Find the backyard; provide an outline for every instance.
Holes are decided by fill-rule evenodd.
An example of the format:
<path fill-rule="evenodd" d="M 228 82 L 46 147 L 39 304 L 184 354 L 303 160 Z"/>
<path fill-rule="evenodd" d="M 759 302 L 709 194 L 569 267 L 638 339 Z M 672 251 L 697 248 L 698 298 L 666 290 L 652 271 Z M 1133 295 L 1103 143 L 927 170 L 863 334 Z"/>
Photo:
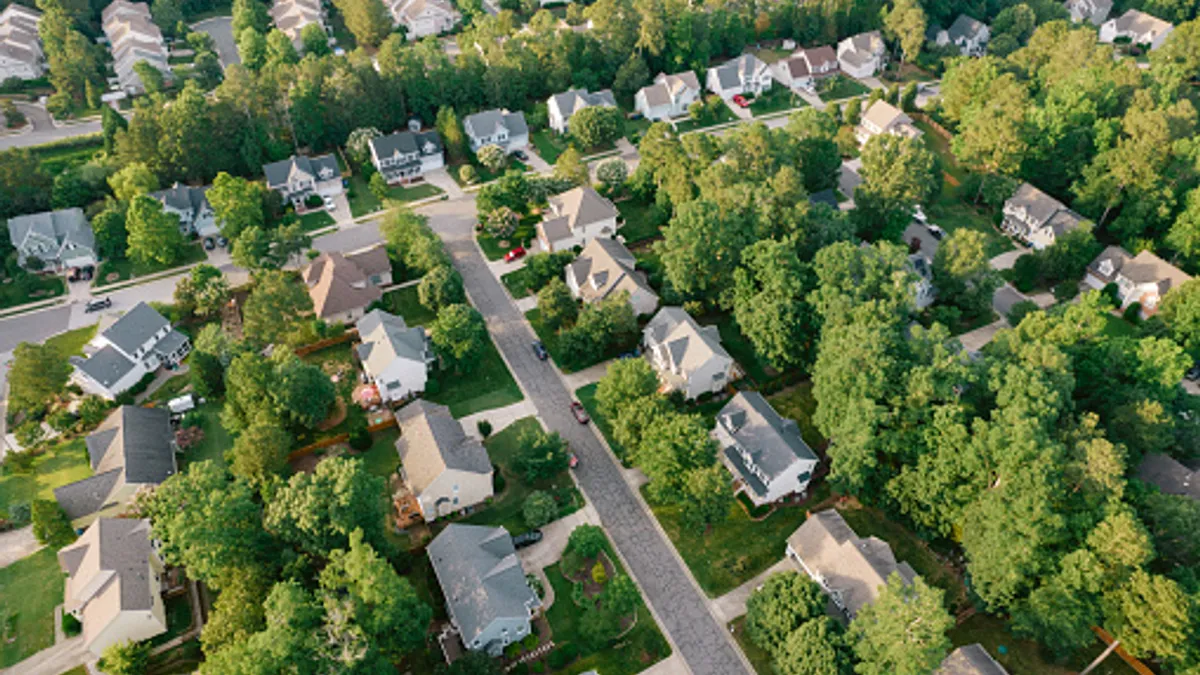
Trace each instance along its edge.
<path fill-rule="evenodd" d="M 437 370 L 430 373 L 430 382 L 436 382 L 436 391 L 426 389 L 426 399 L 449 407 L 453 416 L 457 418 L 485 410 L 507 406 L 522 401 L 524 396 L 500 355 L 489 335 L 486 340 L 482 357 L 474 370 L 466 374 L 449 371 Z"/>
<path fill-rule="evenodd" d="M 200 406 L 196 410 L 189 412 L 188 416 L 198 419 L 200 428 L 204 431 L 203 440 L 196 446 L 183 453 L 183 460 L 181 469 L 188 464 L 204 461 L 212 461 L 221 466 L 225 465 L 224 452 L 234 444 L 232 438 L 220 421 L 220 413 L 224 402 L 220 399 L 213 399 Z"/>
<path fill-rule="evenodd" d="M 660 237 L 662 228 L 667 222 L 669 214 L 652 202 L 632 198 L 615 203 L 623 223 L 617 233 L 624 238 L 627 245 Z"/>
<path fill-rule="evenodd" d="M 34 156 L 40 163 L 43 170 L 50 175 L 56 175 L 69 168 L 83 164 L 92 159 L 103 147 L 103 142 L 100 133 L 77 137 L 62 141 L 40 145 L 31 149 Z"/>
<path fill-rule="evenodd" d="M 359 455 L 368 471 L 374 475 L 387 479 L 394 474 L 400 465 L 400 459 L 395 447 L 395 442 L 399 436 L 399 430 L 395 428 L 390 428 L 374 434 L 372 446 L 367 450 Z"/>
<path fill-rule="evenodd" d="M 77 438 L 65 443 L 51 445 L 40 455 L 33 459 L 31 469 L 27 472 L 7 470 L 0 476 L 0 511 L 5 511 L 14 504 L 29 503 L 38 499 L 54 500 L 53 489 L 91 476 L 92 472 L 83 438 Z"/>
<path fill-rule="evenodd" d="M 164 601 L 167 624 L 167 631 L 151 639 L 150 643 L 154 646 L 162 645 L 185 633 L 192 627 L 193 617 L 190 593 L 182 593 Z"/>
<path fill-rule="evenodd" d="M 1056 664 L 1050 655 L 1044 654 L 1039 644 L 1032 640 L 1017 638 L 1007 630 L 1004 620 L 987 614 L 977 613 L 950 631 L 949 635 L 955 647 L 979 643 L 1010 673 L 1026 675 L 1068 675 L 1079 672 L 1105 648 L 1098 638 L 1091 646 L 1066 664 Z M 1132 675 L 1136 672 L 1116 655 L 1112 654 L 1092 672 L 1097 675 Z"/>
<path fill-rule="evenodd" d="M 63 574 L 58 564 L 57 551 L 52 548 L 45 548 L 0 570 L 0 632 L 5 638 L 0 643 L 0 667 L 9 667 L 53 644 L 54 607 L 63 602 Z M 11 620 L 12 631 L 6 630 L 4 624 Z"/>
<path fill-rule="evenodd" d="M 420 303 L 418 290 L 419 285 L 415 284 L 386 292 L 381 299 L 381 303 L 386 311 L 401 316 L 409 326 L 427 326 L 436 319 L 436 313 Z"/>
<path fill-rule="evenodd" d="M 718 314 L 701 317 L 700 321 L 701 325 L 716 325 L 719 332 L 721 343 L 742 368 L 747 376 L 760 386 L 769 380 L 779 375 L 779 371 L 770 366 L 769 362 L 758 354 L 755 348 L 742 333 L 734 317 L 730 314 Z"/>
<path fill-rule="evenodd" d="M 100 288 L 129 279 L 153 274 L 205 261 L 208 257 L 199 242 L 194 242 L 183 245 L 174 261 L 168 265 L 156 263 L 137 263 L 128 259 L 111 259 L 102 261 L 98 266 L 93 283 L 93 287 Z M 110 279 L 113 274 L 117 275 Z"/>
<path fill-rule="evenodd" d="M 802 437 L 812 448 L 817 449 L 822 448 L 827 441 L 817 428 L 813 419 L 817 408 L 817 404 L 812 392 L 813 386 L 812 381 L 806 381 L 767 397 L 770 404 L 782 417 L 795 420 L 800 428 Z"/>

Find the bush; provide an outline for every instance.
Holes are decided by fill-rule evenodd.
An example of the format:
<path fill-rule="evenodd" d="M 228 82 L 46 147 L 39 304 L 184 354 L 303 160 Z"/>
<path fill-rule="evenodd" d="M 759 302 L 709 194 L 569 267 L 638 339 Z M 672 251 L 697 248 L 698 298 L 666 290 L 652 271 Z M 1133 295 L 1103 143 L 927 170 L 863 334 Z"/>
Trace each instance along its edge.
<path fill-rule="evenodd" d="M 600 585 L 604 584 L 609 580 L 602 561 L 598 559 L 591 569 L 591 577 L 594 582 Z"/>
<path fill-rule="evenodd" d="M 492 424 L 487 419 L 482 419 L 477 422 L 477 428 L 482 438 L 487 439 L 491 434 L 493 430 Z"/>
<path fill-rule="evenodd" d="M 1020 291 L 1024 293 L 1032 292 L 1036 288 L 1041 276 L 1041 263 L 1039 257 L 1035 254 L 1028 254 L 1020 257 L 1016 260 L 1012 271 L 1013 275 L 1012 284 Z"/>
<path fill-rule="evenodd" d="M 525 651 L 531 651 L 539 647 L 540 641 L 536 633 L 532 632 L 521 641 L 521 645 Z"/>
<path fill-rule="evenodd" d="M 1037 304 L 1030 300 L 1026 300 L 1017 303 L 1011 308 L 1006 318 L 1009 324 L 1014 327 L 1019 325 L 1024 318 L 1029 314 L 1040 309 Z"/>
<path fill-rule="evenodd" d="M 574 582 L 572 589 L 571 597 L 574 604 L 581 607 L 585 607 L 590 604 L 591 601 L 586 597 L 584 586 L 582 582 Z"/>
<path fill-rule="evenodd" d="M 82 628 L 81 624 L 75 616 L 69 613 L 64 613 L 62 616 L 62 628 L 67 637 L 72 637 L 79 634 Z"/>
<path fill-rule="evenodd" d="M 31 516 L 34 537 L 42 544 L 55 548 L 60 548 L 75 541 L 76 535 L 70 524 L 66 514 L 57 502 L 49 500 L 37 500 L 32 504 Z"/>
<path fill-rule="evenodd" d="M 585 558 L 595 558 L 603 549 L 607 537 L 599 526 L 587 524 L 583 524 L 574 528 L 569 535 L 568 548 Z"/>
<path fill-rule="evenodd" d="M 574 661 L 578 655 L 578 648 L 574 643 L 568 642 L 552 650 L 547 657 L 547 663 L 552 670 L 560 670 L 564 668 Z"/>
<path fill-rule="evenodd" d="M 459 177 L 462 182 L 469 185 L 475 183 L 479 180 L 478 172 L 474 166 L 470 165 L 463 165 L 459 170 Z"/>
<path fill-rule="evenodd" d="M 14 430 L 14 436 L 23 449 L 29 450 L 34 448 L 43 442 L 47 436 L 41 423 L 36 420 L 32 419 L 23 423 Z"/>
<path fill-rule="evenodd" d="M 185 451 L 195 447 L 204 440 L 204 431 L 200 426 L 194 425 L 188 426 L 182 425 L 175 433 L 176 444 L 181 451 Z"/>
<path fill-rule="evenodd" d="M 430 396 L 440 394 L 440 381 L 434 377 L 430 377 L 425 384 L 424 393 Z"/>
<path fill-rule="evenodd" d="M 557 516 L 557 505 L 552 497 L 544 491 L 534 491 L 525 499 L 522 509 L 523 517 L 527 526 L 531 528 L 537 528 L 552 521 Z"/>
<path fill-rule="evenodd" d="M 1119 286 L 1114 282 L 1110 282 L 1103 287 L 1101 294 L 1109 299 L 1114 307 L 1119 307 L 1121 303 L 1119 295 Z"/>
<path fill-rule="evenodd" d="M 1137 325 L 1141 322 L 1141 304 L 1138 302 L 1133 302 L 1123 311 L 1123 318 L 1132 324 Z"/>
<path fill-rule="evenodd" d="M 65 433 L 71 430 L 74 426 L 78 419 L 77 416 L 68 410 L 63 409 L 55 412 L 48 416 L 47 421 L 51 428 L 61 433 Z"/>
<path fill-rule="evenodd" d="M 358 415 L 353 415 L 348 443 L 352 449 L 359 451 L 363 451 L 367 450 L 372 446 L 373 440 L 368 430 L 368 426 L 365 418 Z"/>
<path fill-rule="evenodd" d="M 31 505 L 27 502 L 19 502 L 8 505 L 7 514 L 7 520 L 15 526 L 23 526 L 29 523 L 31 518 Z"/>
<path fill-rule="evenodd" d="M 1079 287 L 1078 282 L 1067 280 L 1056 285 L 1053 290 L 1054 298 L 1060 303 L 1069 301 L 1073 299 L 1078 295 Z"/>

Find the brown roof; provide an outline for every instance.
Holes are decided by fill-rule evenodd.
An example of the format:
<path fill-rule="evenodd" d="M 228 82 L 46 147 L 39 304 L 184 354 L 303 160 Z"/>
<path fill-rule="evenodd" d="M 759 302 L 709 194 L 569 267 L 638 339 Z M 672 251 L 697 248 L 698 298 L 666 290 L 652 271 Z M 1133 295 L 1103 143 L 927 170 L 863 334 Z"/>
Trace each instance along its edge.
<path fill-rule="evenodd" d="M 326 252 L 315 258 L 301 274 L 308 287 L 316 315 L 321 318 L 328 318 L 350 310 L 362 308 L 381 298 L 382 294 L 378 287 L 370 281 L 370 276 L 380 274 L 390 269 L 390 263 L 382 246 L 377 246 L 359 253 L 347 255 Z"/>
<path fill-rule="evenodd" d="M 836 65 L 837 61 L 837 57 L 834 49 L 830 46 L 826 45 L 802 50 L 812 68 L 817 69 L 823 65 Z"/>

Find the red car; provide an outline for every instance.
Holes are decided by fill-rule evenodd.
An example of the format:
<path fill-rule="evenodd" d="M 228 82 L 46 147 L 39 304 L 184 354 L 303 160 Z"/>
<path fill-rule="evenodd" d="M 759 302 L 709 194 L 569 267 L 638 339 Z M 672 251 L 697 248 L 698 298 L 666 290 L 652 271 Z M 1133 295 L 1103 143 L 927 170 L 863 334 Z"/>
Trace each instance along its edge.
<path fill-rule="evenodd" d="M 587 424 L 590 420 L 588 415 L 582 404 L 577 401 L 573 401 L 570 405 L 571 411 L 577 421 L 581 424 Z"/>
<path fill-rule="evenodd" d="M 526 248 L 519 246 L 512 249 L 504 255 L 505 262 L 512 262 L 526 255 Z"/>
<path fill-rule="evenodd" d="M 733 102 L 740 107 L 745 108 L 749 107 L 750 103 L 743 95 L 737 94 L 732 97 Z"/>

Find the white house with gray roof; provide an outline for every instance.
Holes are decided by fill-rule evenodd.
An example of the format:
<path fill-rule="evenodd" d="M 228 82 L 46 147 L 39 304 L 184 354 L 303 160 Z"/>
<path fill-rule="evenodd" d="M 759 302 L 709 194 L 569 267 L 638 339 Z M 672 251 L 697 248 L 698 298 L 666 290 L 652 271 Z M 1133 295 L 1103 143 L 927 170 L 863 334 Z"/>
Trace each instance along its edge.
<path fill-rule="evenodd" d="M 767 505 L 793 495 L 804 495 L 818 464 L 818 457 L 802 438 L 796 421 L 781 417 L 760 393 L 751 391 L 738 393 L 719 411 L 712 435 L 720 447 L 720 459 L 735 477 L 735 490 L 746 494 L 755 505 Z"/>
<path fill-rule="evenodd" d="M 1139 303 L 1144 319 L 1154 314 L 1167 294 L 1191 280 L 1191 276 L 1148 250 L 1144 250 L 1133 256 L 1120 246 L 1109 246 L 1088 266 L 1084 281 L 1089 287 L 1099 290 L 1111 283 L 1116 285 L 1118 301 L 1122 310 L 1134 303 Z"/>
<path fill-rule="evenodd" d="M 1085 219 L 1057 200 L 1028 183 L 1022 183 L 1012 197 L 1004 203 L 1001 228 L 1007 233 L 1039 250 L 1053 245 L 1059 237 L 1081 226 Z"/>
<path fill-rule="evenodd" d="M 388 0 L 385 4 L 392 15 L 394 26 L 404 26 L 406 39 L 413 40 L 450 31 L 461 21 L 462 16 L 448 0 Z"/>
<path fill-rule="evenodd" d="M 485 448 L 479 440 L 466 434 L 458 420 L 454 419 L 448 407 L 417 399 L 397 412 L 396 418 L 402 434 L 395 444 L 401 463 L 401 474 L 405 485 L 418 504 L 422 517 L 429 522 L 483 502 L 493 496 L 493 468 Z"/>
<path fill-rule="evenodd" d="M 416 132 L 406 130 L 383 136 L 372 138 L 369 142 L 369 146 L 373 165 L 389 184 L 409 182 L 419 178 L 428 172 L 444 167 L 443 144 L 436 131 Z"/>
<path fill-rule="evenodd" d="M 1113 4 L 1112 0 L 1066 0 L 1064 6 L 1068 12 L 1072 21 L 1077 23 L 1087 21 L 1098 27 L 1104 24 L 1112 10 Z"/>
<path fill-rule="evenodd" d="M 1173 24 L 1149 14 L 1136 9 L 1130 9 L 1119 17 L 1107 20 L 1100 26 L 1099 35 L 1099 41 L 1103 43 L 1113 43 L 1119 39 L 1126 39 L 1134 45 L 1147 45 L 1149 50 L 1155 50 L 1163 45 L 1174 28 Z"/>
<path fill-rule="evenodd" d="M 523 111 L 511 112 L 500 109 L 493 109 L 468 116 L 463 121 L 464 131 L 468 139 L 471 150 L 476 152 L 485 145 L 496 145 L 510 153 L 529 144 L 529 132 Z"/>
<path fill-rule="evenodd" d="M 954 45 L 959 48 L 961 55 L 978 57 L 985 53 L 987 44 L 990 38 L 990 30 L 987 25 L 965 14 L 960 14 L 948 29 L 942 30 L 934 26 L 927 33 L 927 37 L 938 46 Z"/>
<path fill-rule="evenodd" d="M 190 342 L 186 336 L 173 328 L 168 320 L 144 302 L 140 302 L 92 340 L 86 350 L 89 354 L 88 358 L 71 357 L 73 368 L 72 380 L 86 391 L 111 400 L 132 387 L 145 376 L 162 366 L 171 367 L 178 365 L 191 350 Z"/>
<path fill-rule="evenodd" d="M 617 230 L 618 211 L 612 202 L 599 194 L 588 184 L 549 198 L 548 207 L 543 213 L 543 219 L 537 226 L 537 237 L 544 251 L 551 252 L 571 249 L 576 246 L 584 246 L 595 238 L 612 238 Z"/>
<path fill-rule="evenodd" d="M 745 53 L 719 66 L 708 69 L 706 77 L 706 88 L 711 92 L 727 100 L 738 94 L 756 96 L 771 89 L 774 80 L 770 68 L 753 54 Z"/>
<path fill-rule="evenodd" d="M 151 537 L 151 524 L 147 519 L 101 518 L 92 524 L 77 541 L 57 552 L 58 562 L 66 576 L 63 609 L 81 622 L 84 646 L 97 657 L 110 645 L 124 641 L 140 642 L 166 632 L 168 628 L 162 593 L 165 566 Z"/>
<path fill-rule="evenodd" d="M 268 188 L 280 193 L 284 201 L 292 203 L 294 207 L 301 208 L 309 196 L 315 194 L 323 197 L 340 195 L 343 191 L 340 170 L 335 156 L 330 154 L 310 158 L 305 155 L 294 155 L 288 159 L 264 165 L 263 170 Z"/>
<path fill-rule="evenodd" d="M 781 84 L 795 92 L 812 92 L 818 81 L 838 74 L 838 62 L 833 47 L 826 46 L 806 49 L 800 48 L 790 57 L 779 61 L 772 65 L 773 75 Z"/>
<path fill-rule="evenodd" d="M 46 71 L 45 59 L 38 31 L 38 25 L 42 16 L 40 12 L 20 4 L 13 3 L 4 8 L 0 13 L 0 81 L 11 78 L 26 79 L 35 79 L 41 77 Z"/>
<path fill-rule="evenodd" d="M 643 343 L 646 357 L 657 372 L 663 391 L 680 391 L 687 400 L 695 399 L 705 394 L 718 392 L 737 377 L 736 364 L 723 347 L 716 326 L 701 326 L 681 307 L 663 307 L 649 322 L 643 332 Z"/>
<path fill-rule="evenodd" d="M 799 569 L 815 581 L 849 620 L 853 620 L 863 607 L 874 602 L 892 574 L 898 574 L 907 585 L 918 575 L 907 562 L 898 562 L 888 544 L 874 536 L 863 538 L 859 537 L 835 508 L 813 513 L 787 540 L 786 553 Z"/>
<path fill-rule="evenodd" d="M 531 632 L 531 621 L 542 607 L 538 596 L 529 586 L 509 533 L 505 528 L 457 524 L 449 525 L 426 547 L 431 563 L 446 600 L 446 606 L 452 624 L 467 649 L 484 652 L 492 656 L 499 656 L 507 645 L 520 641 Z"/>
<path fill-rule="evenodd" d="M 689 115 L 688 107 L 693 103 L 700 100 L 703 92 L 695 72 L 690 70 L 670 75 L 661 72 L 651 85 L 642 88 L 635 95 L 635 110 L 649 120 L 656 121 Z"/>
<path fill-rule="evenodd" d="M 573 89 L 550 97 L 547 102 L 548 106 L 548 126 L 560 134 L 566 134 L 569 130 L 569 120 L 577 111 L 590 107 L 617 107 L 615 99 L 611 90 L 604 90 L 590 94 L 586 89 Z"/>
<path fill-rule="evenodd" d="M 401 401 L 425 390 L 429 365 L 435 360 L 424 329 L 420 327 L 408 327 L 403 318 L 376 308 L 364 316 L 355 324 L 361 341 L 356 350 L 364 372 L 376 387 L 383 402 Z"/>
<path fill-rule="evenodd" d="M 206 195 L 209 187 L 196 187 L 176 182 L 172 187 L 148 195 L 163 204 L 163 211 L 178 215 L 181 231 L 186 235 L 194 234 L 201 237 L 219 236 L 220 232 L 215 220 L 215 215 Z"/>
<path fill-rule="evenodd" d="M 85 527 L 99 517 L 121 515 L 141 489 L 157 486 L 177 472 L 176 452 L 169 411 L 164 408 L 146 408 L 127 405 L 118 407 L 95 431 L 87 436 L 85 441 L 93 476 L 54 489 L 55 498 L 75 528 Z"/>
<path fill-rule="evenodd" d="M 840 69 L 849 76 L 857 78 L 873 77 L 883 66 L 886 62 L 887 48 L 879 30 L 856 34 L 838 43 L 837 54 Z"/>
<path fill-rule="evenodd" d="M 598 237 L 587 244 L 579 255 L 565 270 L 566 283 L 573 296 L 587 303 L 597 302 L 622 292 L 627 293 L 635 315 L 648 315 L 658 307 L 659 297 L 648 284 L 645 274 L 635 269 L 636 261 L 632 253 L 621 243 L 613 239 Z"/>
<path fill-rule="evenodd" d="M 956 648 L 948 655 L 933 675 L 1009 675 L 1007 671 L 991 656 L 981 644 L 976 643 Z"/>
<path fill-rule="evenodd" d="M 18 263 L 25 266 L 32 257 L 40 260 L 45 269 L 60 271 L 96 264 L 98 259 L 96 252 L 94 232 L 80 207 L 61 210 L 18 216 L 9 219 L 7 224 L 10 241 L 18 253 Z"/>

